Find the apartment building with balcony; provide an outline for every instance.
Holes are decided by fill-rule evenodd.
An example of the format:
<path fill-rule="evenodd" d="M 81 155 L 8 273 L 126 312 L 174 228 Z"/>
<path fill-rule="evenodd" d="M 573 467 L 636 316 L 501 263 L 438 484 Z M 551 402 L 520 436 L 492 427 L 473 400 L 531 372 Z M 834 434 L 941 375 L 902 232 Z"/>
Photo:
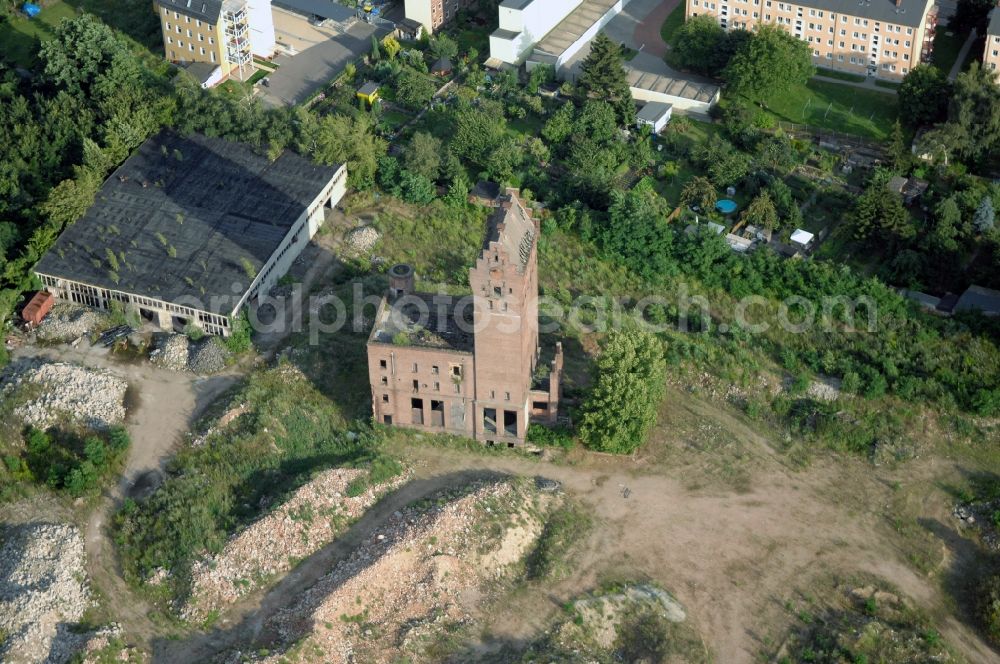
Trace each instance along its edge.
<path fill-rule="evenodd" d="M 938 10 L 933 0 L 800 0 L 793 2 L 774 0 L 686 0 L 686 18 L 705 14 L 715 17 L 723 28 L 754 30 L 759 24 L 775 24 L 808 43 L 812 49 L 814 63 L 820 67 L 891 80 L 900 80 L 915 66 L 930 59 L 937 22 Z"/>
<path fill-rule="evenodd" d="M 983 67 L 991 71 L 997 71 L 1000 67 L 1000 7 L 993 9 L 990 14 L 986 35 L 984 52 L 983 57 Z"/>
<path fill-rule="evenodd" d="M 172 62 L 184 65 L 200 63 L 204 66 L 191 70 L 201 72 L 198 77 L 206 87 L 216 84 L 231 76 L 245 79 L 254 73 L 253 58 L 270 59 L 275 51 L 274 27 L 270 0 L 157 0 L 155 6 L 160 19 L 165 57 Z"/>

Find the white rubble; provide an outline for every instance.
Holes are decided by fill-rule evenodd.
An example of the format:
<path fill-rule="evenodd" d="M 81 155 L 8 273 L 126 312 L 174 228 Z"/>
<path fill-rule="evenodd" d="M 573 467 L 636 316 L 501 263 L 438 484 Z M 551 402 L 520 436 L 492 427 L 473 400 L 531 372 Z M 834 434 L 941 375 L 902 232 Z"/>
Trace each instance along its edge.
<path fill-rule="evenodd" d="M 35 359 L 25 359 L 11 364 L 0 375 L 0 397 L 12 398 L 17 391 L 25 396 L 25 400 L 14 407 L 13 414 L 26 424 L 45 429 L 66 417 L 93 428 L 102 429 L 124 422 L 126 412 L 124 401 L 128 385 L 126 380 L 107 370 L 89 368 L 73 364 Z"/>
<path fill-rule="evenodd" d="M 92 603 L 86 580 L 84 544 L 79 530 L 69 524 L 29 523 L 7 529 L 2 533 L 3 543 L 0 549 L 0 632 L 7 636 L 0 648 L 0 660 L 9 664 L 48 662 L 65 662 L 90 639 L 90 635 L 70 632 L 69 626 L 80 621 L 85 611 Z"/>

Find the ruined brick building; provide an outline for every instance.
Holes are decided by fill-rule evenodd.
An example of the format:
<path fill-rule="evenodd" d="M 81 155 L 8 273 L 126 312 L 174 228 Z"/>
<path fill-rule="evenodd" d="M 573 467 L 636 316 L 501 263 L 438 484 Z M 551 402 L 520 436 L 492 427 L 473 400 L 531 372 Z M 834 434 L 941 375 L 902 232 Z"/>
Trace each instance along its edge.
<path fill-rule="evenodd" d="M 367 346 L 374 415 L 378 422 L 472 437 L 489 445 L 522 445 L 530 421 L 554 422 L 557 412 L 562 364 L 562 347 L 557 343 L 552 361 L 540 366 L 538 311 L 537 243 L 539 227 L 514 190 L 510 189 L 496 200 L 487 222 L 484 242 L 475 266 L 468 272 L 472 295 L 464 297 L 414 292 L 414 273 L 409 265 L 396 265 L 389 270 L 390 290 L 381 302 Z"/>

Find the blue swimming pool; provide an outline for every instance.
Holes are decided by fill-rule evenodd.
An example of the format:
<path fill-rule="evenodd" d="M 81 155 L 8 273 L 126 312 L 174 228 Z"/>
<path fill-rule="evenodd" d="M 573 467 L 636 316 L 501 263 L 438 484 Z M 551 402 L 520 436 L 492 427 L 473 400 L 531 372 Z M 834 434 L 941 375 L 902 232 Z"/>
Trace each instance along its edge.
<path fill-rule="evenodd" d="M 723 199 L 716 202 L 716 209 L 723 214 L 727 215 L 732 213 L 736 211 L 737 207 L 737 203 L 730 199 Z"/>

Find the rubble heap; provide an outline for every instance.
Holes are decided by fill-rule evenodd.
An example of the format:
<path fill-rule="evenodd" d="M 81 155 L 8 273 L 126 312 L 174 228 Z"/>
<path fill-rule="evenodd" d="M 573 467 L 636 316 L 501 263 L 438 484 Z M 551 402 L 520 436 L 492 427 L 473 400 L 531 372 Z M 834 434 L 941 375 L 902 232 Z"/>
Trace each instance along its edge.
<path fill-rule="evenodd" d="M 278 633 L 286 643 L 301 643 L 320 660 L 331 663 L 356 661 L 389 662 L 404 660 L 426 661 L 422 648 L 443 627 L 471 621 L 471 613 L 490 580 L 529 554 L 543 528 L 538 512 L 531 507 L 536 494 L 514 479 L 475 483 L 460 497 L 441 495 L 394 513 L 384 526 L 305 593 L 296 605 L 275 615 L 264 628 Z M 275 664 L 283 659 L 277 652 L 262 659 Z"/>
<path fill-rule="evenodd" d="M 85 634 L 74 634 L 66 626 L 80 621 L 91 602 L 84 566 L 84 544 L 79 530 L 72 525 L 41 523 L 30 523 L 8 529 L 3 535 L 3 544 L 0 548 L 0 632 L 6 636 L 0 647 L 0 660 L 9 664 L 19 664 L 23 662 L 66 662 L 90 637 Z"/>
<path fill-rule="evenodd" d="M 346 495 L 349 485 L 368 471 L 337 468 L 325 471 L 297 490 L 289 500 L 252 524 L 229 541 L 221 553 L 198 562 L 192 568 L 192 595 L 181 614 L 189 621 L 203 621 L 212 610 L 223 608 L 260 585 L 269 578 L 287 571 L 293 566 L 292 561 L 305 558 L 333 540 L 387 492 L 396 488 L 406 480 L 407 475 L 400 475 L 385 483 L 369 487 L 359 495 L 351 497 Z"/>
<path fill-rule="evenodd" d="M 11 364 L 0 375 L 0 395 L 17 403 L 12 413 L 26 424 L 41 428 L 53 425 L 65 416 L 95 429 L 103 429 L 123 422 L 126 414 L 124 403 L 128 382 L 108 370 L 89 368 L 73 364 L 33 359 L 25 359 Z"/>
<path fill-rule="evenodd" d="M 72 341 L 76 339 L 90 334 L 100 327 L 105 326 L 108 317 L 106 313 L 90 308 L 64 302 L 60 302 L 55 305 L 50 313 L 40 324 L 37 329 L 37 336 L 39 340 L 50 342 Z"/>

